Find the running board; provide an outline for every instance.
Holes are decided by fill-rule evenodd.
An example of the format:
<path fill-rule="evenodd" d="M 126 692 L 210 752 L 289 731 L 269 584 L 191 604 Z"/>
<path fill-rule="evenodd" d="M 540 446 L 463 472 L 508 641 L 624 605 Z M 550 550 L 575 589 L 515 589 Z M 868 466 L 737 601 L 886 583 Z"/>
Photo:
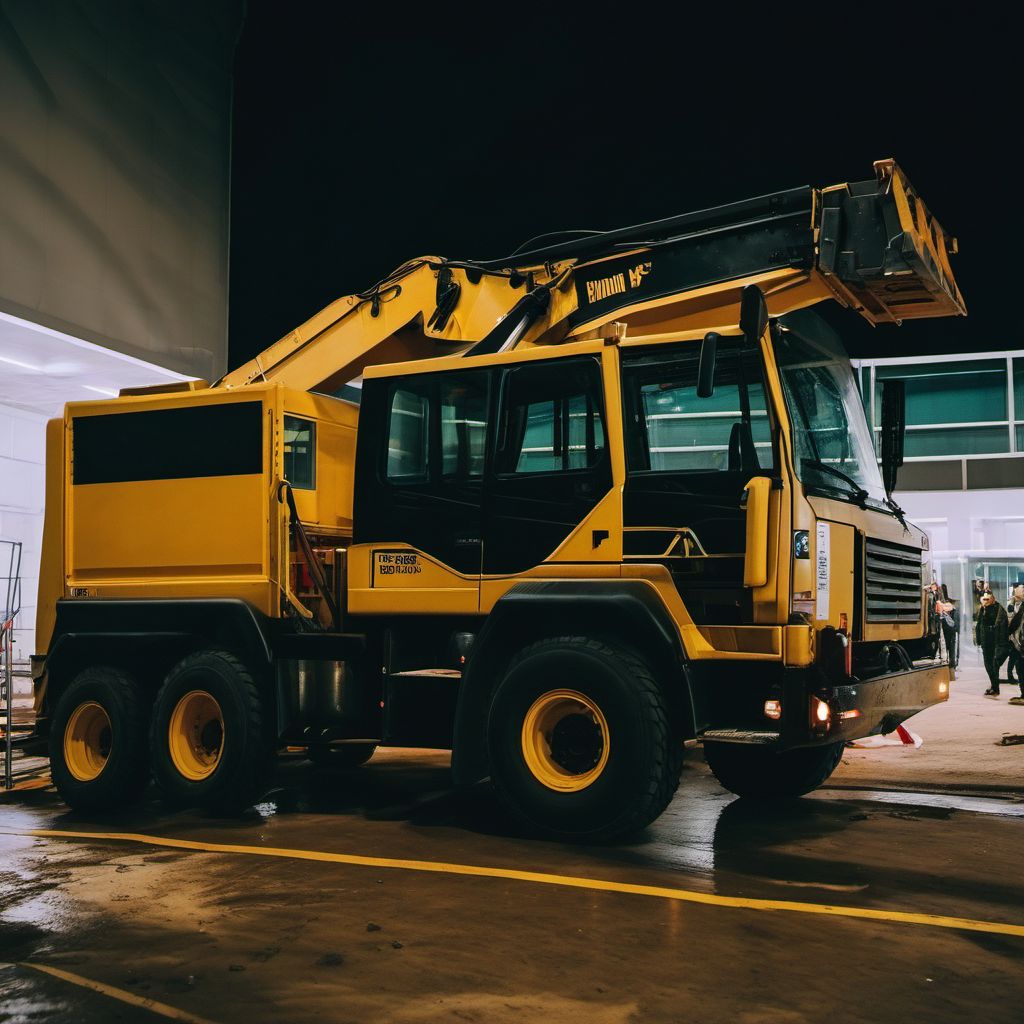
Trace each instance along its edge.
<path fill-rule="evenodd" d="M 711 729 L 703 732 L 699 738 L 703 741 L 712 741 L 761 745 L 769 745 L 777 743 L 781 737 L 779 732 L 733 729 Z"/>

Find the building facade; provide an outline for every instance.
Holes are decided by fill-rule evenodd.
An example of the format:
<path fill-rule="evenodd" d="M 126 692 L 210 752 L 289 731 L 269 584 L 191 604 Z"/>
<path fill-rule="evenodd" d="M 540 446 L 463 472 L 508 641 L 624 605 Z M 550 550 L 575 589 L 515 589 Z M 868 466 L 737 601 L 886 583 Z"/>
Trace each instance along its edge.
<path fill-rule="evenodd" d="M 928 532 L 931 543 L 933 573 L 960 607 L 962 627 L 967 632 L 972 625 L 976 584 L 988 583 L 1004 605 L 1014 583 L 1024 579 L 1024 350 L 976 354 L 856 360 L 854 364 L 869 420 L 878 439 L 880 433 L 882 382 L 901 379 L 906 385 L 906 429 L 905 462 L 899 473 L 896 499 L 910 518 Z"/>

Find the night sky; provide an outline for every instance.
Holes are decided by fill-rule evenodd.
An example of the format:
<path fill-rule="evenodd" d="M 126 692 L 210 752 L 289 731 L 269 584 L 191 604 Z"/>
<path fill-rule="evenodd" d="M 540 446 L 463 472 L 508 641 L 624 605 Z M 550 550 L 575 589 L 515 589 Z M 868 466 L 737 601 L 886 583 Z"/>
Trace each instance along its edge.
<path fill-rule="evenodd" d="M 591 4 L 582 11 L 477 4 L 467 8 L 434 4 L 408 9 L 380 3 L 357 14 L 350 5 L 252 0 L 236 56 L 232 213 L 230 364 L 249 358 L 338 296 L 364 289 L 407 258 L 428 254 L 472 258 L 504 256 L 533 234 L 562 229 L 619 227 L 804 184 L 821 185 L 872 178 L 872 160 L 894 156 L 962 251 L 953 264 L 970 316 L 872 329 L 851 312 L 838 320 L 854 356 L 1024 349 L 1015 272 L 1020 224 L 1017 171 L 1009 153 L 1020 145 L 1020 88 L 995 24 L 978 36 L 963 21 L 943 20 L 938 6 L 919 20 L 908 6 L 858 8 L 836 25 L 805 22 L 798 31 L 731 13 L 715 27 L 645 15 L 645 4 Z"/>

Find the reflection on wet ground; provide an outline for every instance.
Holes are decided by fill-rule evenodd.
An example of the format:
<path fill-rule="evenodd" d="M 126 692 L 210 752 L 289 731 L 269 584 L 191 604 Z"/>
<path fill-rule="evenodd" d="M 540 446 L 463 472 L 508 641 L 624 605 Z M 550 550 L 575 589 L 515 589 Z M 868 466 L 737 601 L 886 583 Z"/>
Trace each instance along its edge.
<path fill-rule="evenodd" d="M 31 960 L 60 965 L 218 1020 L 339 1020 L 593 1020 L 673 1019 L 683 995 L 701 1002 L 705 1020 L 818 1021 L 828 1000 L 863 1001 L 866 977 L 898 1008 L 941 1019 L 1013 1020 L 1002 1003 L 1009 993 L 1024 994 L 1019 968 L 1024 940 L 857 922 L 795 920 L 802 917 L 674 905 L 620 895 L 539 890 L 526 883 L 430 876 L 338 865 L 296 863 L 84 841 L 52 841 L 5 833 L 0 836 L 0 962 Z M 775 806 L 738 801 L 720 789 L 697 758 L 690 758 L 679 794 L 661 819 L 630 842 L 607 847 L 579 847 L 532 840 L 513 832 L 486 790 L 460 794 L 451 790 L 445 754 L 383 751 L 366 768 L 351 772 L 318 771 L 298 757 L 283 758 L 274 788 L 258 806 L 232 820 L 164 809 L 156 800 L 103 819 L 72 814 L 50 791 L 32 791 L 0 804 L 0 832 L 40 829 L 139 833 L 183 839 L 505 867 L 751 897 L 906 910 L 1019 923 L 1024 920 L 1024 886 L 1018 880 L 1024 804 L 992 798 L 831 789 Z M 70 994 L 65 983 L 0 968 L 0 1020 L 103 1020 L 103 998 L 93 993 Z M 814 968 L 841 939 L 848 975 L 825 984 Z M 941 1001 L 929 1000 L 926 978 L 945 977 Z M 857 1011 L 849 1019 L 888 1019 L 885 1014 Z M 125 1006 L 119 1019 L 151 1019 Z M 378 919 L 386 934 L 365 930 Z"/>

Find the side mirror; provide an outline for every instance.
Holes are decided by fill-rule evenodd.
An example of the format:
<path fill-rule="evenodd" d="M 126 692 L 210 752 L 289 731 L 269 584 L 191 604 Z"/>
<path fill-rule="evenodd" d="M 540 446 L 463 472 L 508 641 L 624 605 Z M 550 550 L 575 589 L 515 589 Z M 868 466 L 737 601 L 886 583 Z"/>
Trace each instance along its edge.
<path fill-rule="evenodd" d="M 696 392 L 698 398 L 710 398 L 714 392 L 717 346 L 720 335 L 715 332 L 708 332 L 702 341 L 699 359 L 697 387 Z"/>
<path fill-rule="evenodd" d="M 743 288 L 741 299 L 739 325 L 748 345 L 757 346 L 767 326 L 769 318 L 766 301 L 763 293 L 757 285 L 749 285 Z"/>
<path fill-rule="evenodd" d="M 901 380 L 885 380 L 882 387 L 881 460 L 884 489 L 888 497 L 895 490 L 898 471 L 904 459 L 905 417 L 905 383 Z"/>

